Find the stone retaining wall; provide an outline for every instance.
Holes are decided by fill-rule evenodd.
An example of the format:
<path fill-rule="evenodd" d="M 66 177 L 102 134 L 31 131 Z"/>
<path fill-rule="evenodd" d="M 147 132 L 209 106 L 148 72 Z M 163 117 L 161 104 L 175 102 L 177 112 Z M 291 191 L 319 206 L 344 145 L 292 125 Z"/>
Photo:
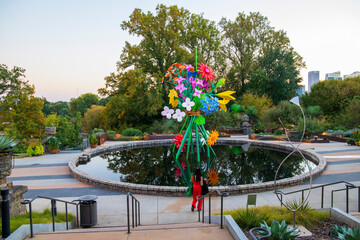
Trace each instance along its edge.
<path fill-rule="evenodd" d="M 100 188 L 122 192 L 130 192 L 134 194 L 156 195 L 167 196 L 186 196 L 186 187 L 182 187 L 160 186 L 137 184 L 121 182 L 99 178 L 88 174 L 78 169 L 77 165 L 79 161 L 87 161 L 92 157 L 102 154 L 115 151 L 127 149 L 169 145 L 173 144 L 173 140 L 158 140 L 154 141 L 143 141 L 119 143 L 119 145 L 99 147 L 86 153 L 81 154 L 69 162 L 69 166 L 72 176 L 80 181 Z M 236 195 L 257 192 L 269 191 L 274 189 L 274 181 L 261 183 L 232 186 L 223 186 L 209 187 L 209 191 L 218 190 L 222 192 L 229 192 L 230 195 Z M 316 168 L 312 170 L 312 177 L 314 178 L 322 173 L 326 166 L 326 160 L 319 154 L 305 150 L 302 151 L 306 158 L 317 164 Z M 308 173 L 307 173 L 293 177 L 276 181 L 276 189 L 280 188 L 292 186 L 302 183 L 310 179 L 310 174 Z M 290 146 L 282 145 L 274 143 L 257 141 L 253 141 L 250 145 L 258 147 L 290 152 L 294 149 Z M 225 139 L 219 139 L 218 144 L 241 145 L 250 142 L 245 140 L 237 140 L 229 138 Z"/>

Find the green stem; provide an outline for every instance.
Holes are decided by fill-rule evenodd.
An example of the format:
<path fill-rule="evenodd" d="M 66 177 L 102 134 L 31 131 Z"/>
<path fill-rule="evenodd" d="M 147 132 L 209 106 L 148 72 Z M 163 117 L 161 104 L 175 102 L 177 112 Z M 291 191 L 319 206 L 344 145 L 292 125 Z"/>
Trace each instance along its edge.
<path fill-rule="evenodd" d="M 195 123 L 196 138 L 197 155 L 197 167 L 200 168 L 200 153 L 199 144 L 201 144 L 200 142 L 198 129 L 198 125 L 196 124 Z"/>

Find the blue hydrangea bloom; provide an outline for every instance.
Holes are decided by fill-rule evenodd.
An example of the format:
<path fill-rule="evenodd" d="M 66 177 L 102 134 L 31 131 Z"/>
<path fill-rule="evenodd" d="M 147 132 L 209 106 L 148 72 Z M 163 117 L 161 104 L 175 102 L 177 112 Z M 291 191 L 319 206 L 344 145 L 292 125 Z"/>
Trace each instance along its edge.
<path fill-rule="evenodd" d="M 201 103 L 204 105 L 199 109 L 203 111 L 204 111 L 205 115 L 208 115 L 210 113 L 215 112 L 219 110 L 219 105 L 218 98 L 214 97 L 210 97 L 206 96 L 204 100 L 202 98 Z"/>

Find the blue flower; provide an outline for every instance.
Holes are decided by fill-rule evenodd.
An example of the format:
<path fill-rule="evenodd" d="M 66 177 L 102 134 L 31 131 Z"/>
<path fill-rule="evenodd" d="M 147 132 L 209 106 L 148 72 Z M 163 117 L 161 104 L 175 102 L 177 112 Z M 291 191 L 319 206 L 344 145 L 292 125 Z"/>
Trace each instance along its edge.
<path fill-rule="evenodd" d="M 219 105 L 218 98 L 214 97 L 210 97 L 206 96 L 204 101 L 202 98 L 201 102 L 203 106 L 199 109 L 203 111 L 204 111 L 205 115 L 208 115 L 210 113 L 215 112 L 219 110 Z"/>

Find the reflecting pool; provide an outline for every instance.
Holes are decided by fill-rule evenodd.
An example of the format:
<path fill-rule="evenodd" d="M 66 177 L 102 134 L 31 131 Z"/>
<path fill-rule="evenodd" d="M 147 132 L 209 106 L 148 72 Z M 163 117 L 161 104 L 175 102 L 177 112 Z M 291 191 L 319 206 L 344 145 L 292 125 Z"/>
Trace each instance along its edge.
<path fill-rule="evenodd" d="M 94 176 L 110 180 L 140 184 L 167 186 L 184 186 L 183 179 L 176 174 L 178 169 L 174 161 L 172 153 L 172 146 L 157 147 L 133 149 L 123 150 L 109 153 L 94 157 L 87 164 L 78 166 L 79 169 Z M 218 171 L 219 177 L 219 185 L 238 185 L 273 181 L 277 169 L 282 160 L 289 154 L 287 153 L 259 148 L 251 148 L 245 153 L 240 146 L 215 145 L 214 150 L 216 154 L 216 159 L 211 167 Z M 280 170 L 277 179 L 289 178 L 303 173 L 308 172 L 308 167 L 302 158 L 298 156 L 292 155 L 283 165 Z M 186 154 L 182 154 L 180 161 L 185 161 Z M 315 168 L 315 164 L 309 161 L 310 168 Z"/>

